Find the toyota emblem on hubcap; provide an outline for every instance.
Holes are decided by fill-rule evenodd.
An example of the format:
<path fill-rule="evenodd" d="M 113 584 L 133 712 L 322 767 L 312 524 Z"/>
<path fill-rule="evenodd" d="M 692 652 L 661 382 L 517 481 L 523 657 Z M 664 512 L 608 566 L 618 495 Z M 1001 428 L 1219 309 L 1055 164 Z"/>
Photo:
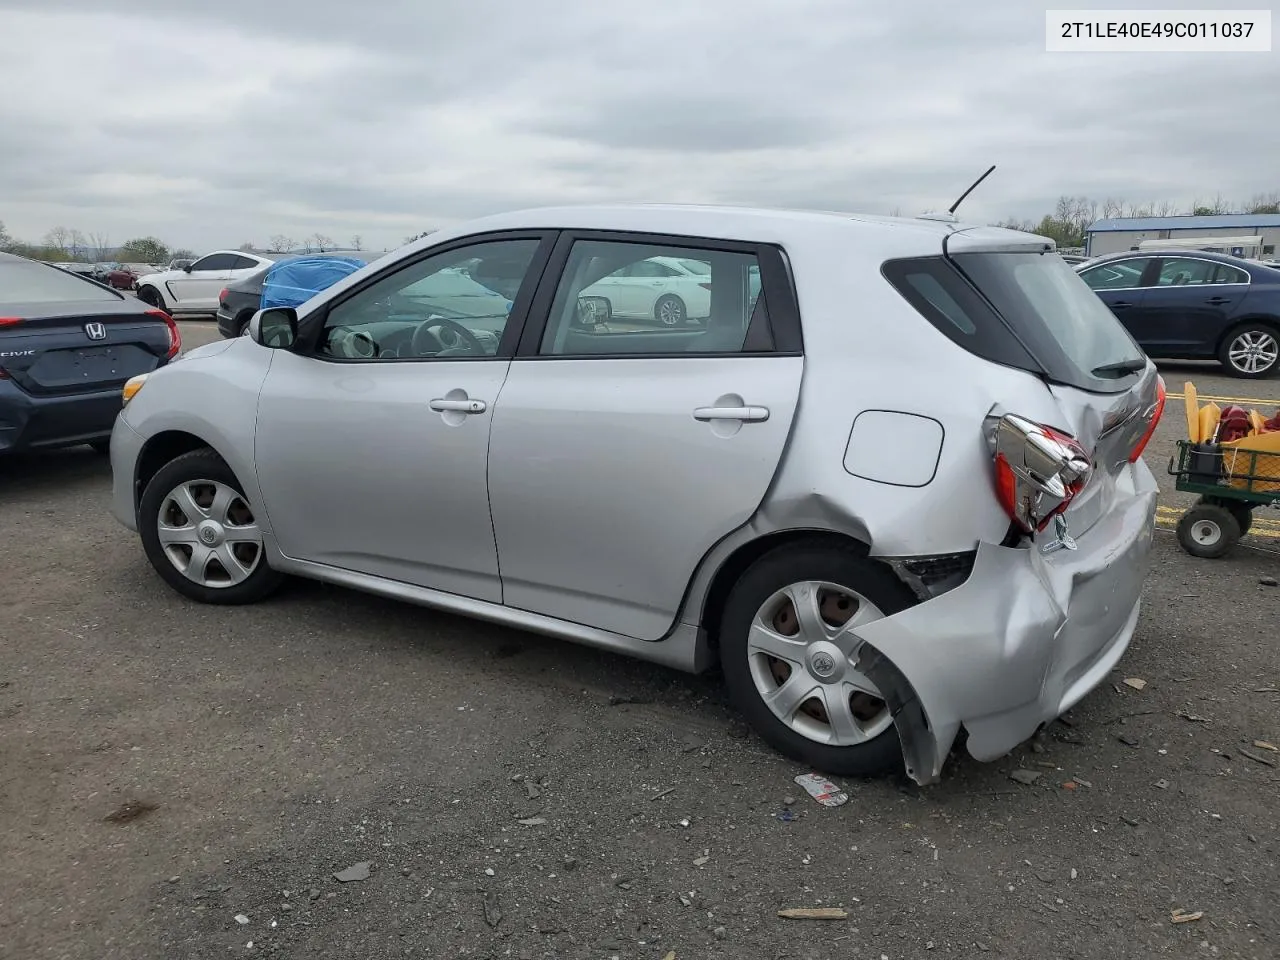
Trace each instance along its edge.
<path fill-rule="evenodd" d="M 217 536 L 215 531 L 209 527 L 201 531 L 201 539 L 208 544 L 213 544 L 216 540 Z"/>
<path fill-rule="evenodd" d="M 818 653 L 812 658 L 811 665 L 815 674 L 824 677 L 831 675 L 835 668 L 835 661 L 828 653 Z"/>

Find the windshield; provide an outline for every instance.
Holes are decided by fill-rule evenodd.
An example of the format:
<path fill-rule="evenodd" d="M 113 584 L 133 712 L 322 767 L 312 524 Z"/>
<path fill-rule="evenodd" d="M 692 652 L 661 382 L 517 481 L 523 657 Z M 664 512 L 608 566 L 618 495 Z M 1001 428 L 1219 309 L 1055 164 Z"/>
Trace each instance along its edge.
<path fill-rule="evenodd" d="M 952 259 L 1008 323 L 1052 379 L 1090 390 L 1110 392 L 1132 386 L 1132 377 L 1145 368 L 1146 356 L 1110 310 L 1065 261 L 1055 254 L 1031 253 L 958 254 Z"/>
<path fill-rule="evenodd" d="M 0 262 L 0 295 L 5 303 L 22 304 L 120 300 L 120 296 L 100 285 L 76 275 L 45 264 L 26 261 Z"/>

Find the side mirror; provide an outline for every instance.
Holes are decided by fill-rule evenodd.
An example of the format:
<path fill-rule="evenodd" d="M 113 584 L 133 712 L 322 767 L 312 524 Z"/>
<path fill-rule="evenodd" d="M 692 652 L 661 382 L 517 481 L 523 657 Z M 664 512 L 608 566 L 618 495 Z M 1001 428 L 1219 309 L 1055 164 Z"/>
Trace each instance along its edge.
<path fill-rule="evenodd" d="M 182 268 L 183 271 L 187 273 L 191 273 L 193 268 L 193 263 L 186 263 Z"/>
<path fill-rule="evenodd" d="M 286 306 L 257 311 L 248 324 L 248 336 L 263 347 L 288 350 L 293 347 L 297 339 L 298 318 L 295 310 Z"/>

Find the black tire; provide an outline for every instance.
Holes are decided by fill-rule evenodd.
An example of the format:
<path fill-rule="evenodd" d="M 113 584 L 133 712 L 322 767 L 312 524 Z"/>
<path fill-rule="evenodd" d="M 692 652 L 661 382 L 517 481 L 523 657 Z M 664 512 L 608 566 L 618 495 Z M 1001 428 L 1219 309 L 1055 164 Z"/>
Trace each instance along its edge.
<path fill-rule="evenodd" d="M 166 496 L 181 483 L 203 479 L 224 483 L 243 495 L 243 487 L 227 464 L 212 450 L 205 448 L 181 455 L 160 468 L 148 483 L 142 495 L 138 511 L 139 531 L 147 557 L 159 575 L 177 592 L 190 599 L 206 604 L 237 605 L 253 603 L 264 599 L 277 590 L 285 580 L 284 575 L 270 568 L 264 555 L 252 573 L 241 583 L 223 587 L 211 587 L 193 582 L 181 573 L 169 559 L 161 545 L 157 528 L 161 507 Z"/>
<path fill-rule="evenodd" d="M 1180 545 L 1188 554 L 1203 559 L 1217 559 L 1228 553 L 1241 536 L 1240 525 L 1232 511 L 1217 504 L 1201 503 L 1184 513 L 1177 526 L 1176 535 Z"/>
<path fill-rule="evenodd" d="M 152 307 L 168 313 L 168 311 L 159 292 L 152 287 L 148 286 L 140 287 L 137 294 L 138 299 Z"/>
<path fill-rule="evenodd" d="M 825 544 L 803 543 L 778 548 L 759 559 L 741 576 L 728 595 L 719 630 L 719 652 L 726 685 L 734 704 L 756 732 L 780 753 L 815 769 L 839 776 L 874 776 L 903 768 L 901 745 L 893 725 L 866 743 L 848 746 L 830 746 L 805 737 L 780 720 L 763 701 L 753 680 L 747 650 L 747 636 L 754 616 L 771 595 L 789 585 L 808 580 L 830 582 L 859 592 L 889 617 L 919 602 L 914 593 L 886 568 L 851 551 Z"/>
<path fill-rule="evenodd" d="M 1236 520 L 1240 530 L 1240 535 L 1243 536 L 1247 534 L 1251 528 L 1253 517 L 1252 508 L 1246 504 L 1233 502 L 1224 506 L 1232 513 Z"/>
<path fill-rule="evenodd" d="M 102 439 L 91 441 L 87 444 L 94 452 L 100 455 L 107 455 L 110 451 L 110 438 Z"/>
<path fill-rule="evenodd" d="M 1219 347 L 1218 354 L 1219 361 L 1231 376 L 1246 379 L 1260 379 L 1275 376 L 1280 370 L 1280 328 L 1262 322 L 1248 322 L 1234 328 L 1226 334 Z M 1264 366 L 1255 370 L 1243 369 L 1234 362 L 1231 356 L 1233 346 L 1239 345 L 1243 338 L 1252 338 L 1256 344 L 1264 346 L 1270 359 Z"/>
<path fill-rule="evenodd" d="M 236 336 L 242 336 L 246 334 L 249 323 L 254 315 L 255 311 L 251 310 L 247 310 L 238 315 L 235 322 Z"/>
<path fill-rule="evenodd" d="M 687 311 L 685 303 L 680 297 L 673 294 L 665 294 L 656 301 L 654 309 L 654 317 L 656 321 L 665 326 L 673 327 L 683 325 L 687 320 Z"/>

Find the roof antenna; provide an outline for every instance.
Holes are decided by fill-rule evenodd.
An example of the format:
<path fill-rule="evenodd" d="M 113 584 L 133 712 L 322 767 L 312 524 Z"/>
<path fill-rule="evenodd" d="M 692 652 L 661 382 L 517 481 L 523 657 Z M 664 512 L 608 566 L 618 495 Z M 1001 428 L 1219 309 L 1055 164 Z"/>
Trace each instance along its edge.
<path fill-rule="evenodd" d="M 954 202 L 947 212 L 953 215 L 961 203 L 996 169 L 996 165 L 992 165 Z"/>

